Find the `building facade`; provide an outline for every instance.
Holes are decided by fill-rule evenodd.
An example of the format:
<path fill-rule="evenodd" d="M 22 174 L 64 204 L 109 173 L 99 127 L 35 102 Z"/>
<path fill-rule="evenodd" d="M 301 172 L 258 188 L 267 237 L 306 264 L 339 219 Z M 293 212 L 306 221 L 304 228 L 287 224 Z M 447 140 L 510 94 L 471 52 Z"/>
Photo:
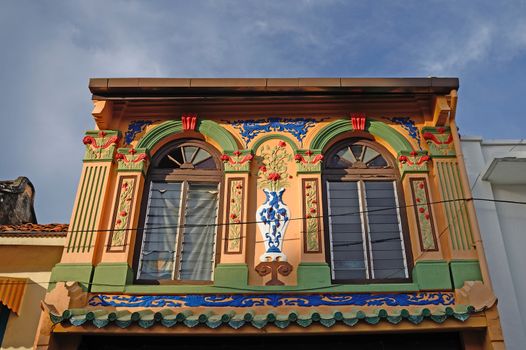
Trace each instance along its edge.
<path fill-rule="evenodd" d="M 0 225 L 0 349 L 4 350 L 13 349 L 33 349 L 34 339 L 39 322 L 41 311 L 41 303 L 47 291 L 52 269 L 60 260 L 66 236 L 66 232 L 59 232 L 66 229 L 68 225 L 47 224 L 49 225 L 26 224 L 22 225 Z"/>
<path fill-rule="evenodd" d="M 283 342 L 311 348 L 348 341 L 372 347 L 394 348 L 401 343 L 408 348 L 504 348 L 496 305 L 472 202 L 455 122 L 458 80 L 449 78 L 391 79 L 91 79 L 96 130 L 87 132 L 82 141 L 87 149 L 62 260 L 54 267 L 35 345 L 39 348 L 139 348 L 145 344 L 159 348 L 177 344 L 194 348 L 224 344 L 239 349 L 254 336 L 264 334 L 278 335 L 267 344 Z M 312 343 L 296 335 L 317 335 Z M 193 338 L 204 334 L 213 338 Z"/>
<path fill-rule="evenodd" d="M 499 300 L 499 309 L 503 329 L 508 349 L 522 349 L 526 341 L 526 324 L 524 318 L 526 309 L 520 300 L 520 295 L 526 295 L 526 274 L 522 267 L 526 265 L 526 259 L 522 251 L 522 247 L 526 246 L 526 237 L 523 233 L 523 228 L 526 224 L 525 209 L 522 203 L 526 202 L 526 179 L 524 175 L 526 168 L 526 142 L 522 140 L 484 140 L 479 137 L 464 137 L 460 140 L 465 157 L 465 161 L 472 192 L 477 213 L 481 229 L 481 235 L 485 244 L 489 270 L 494 286 L 495 293 Z"/>

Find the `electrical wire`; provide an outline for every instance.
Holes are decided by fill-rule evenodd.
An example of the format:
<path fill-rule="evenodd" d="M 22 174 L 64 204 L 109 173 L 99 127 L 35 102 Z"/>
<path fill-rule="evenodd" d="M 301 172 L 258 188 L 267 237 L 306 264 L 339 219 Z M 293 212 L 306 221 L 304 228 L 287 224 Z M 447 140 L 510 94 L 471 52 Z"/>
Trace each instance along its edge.
<path fill-rule="evenodd" d="M 273 292 L 307 292 L 325 290 L 341 286 L 341 284 L 331 284 L 327 286 L 310 288 L 292 289 L 287 289 L 279 291 L 270 291 Z M 499 200 L 480 198 L 469 198 L 465 199 L 449 200 L 449 202 L 454 201 L 462 200 L 461 205 L 465 205 L 467 201 L 472 200 L 476 201 L 501 202 L 511 204 L 526 205 L 526 202 L 519 201 Z M 13 285 L 22 283 L 36 285 L 47 285 L 57 282 L 43 281 L 36 281 L 28 280 L 24 282 L 16 281 L 0 281 L 0 286 L 7 285 Z M 212 285 L 212 288 L 234 290 L 244 292 L 270 292 L 259 289 L 244 288 L 229 286 L 224 286 Z M 89 281 L 76 281 L 76 282 L 90 286 L 111 287 L 123 287 L 119 284 L 105 283 L 96 283 Z M 458 210 L 452 221 L 438 234 L 438 239 L 442 236 L 458 218 L 459 212 Z M 12 276 L 6 276 L 6 278 L 26 278 L 28 277 Z M 437 202 L 429 202 L 426 204 L 435 204 L 442 203 L 445 201 L 441 201 Z M 196 285 L 196 287 L 200 287 L 202 285 Z M 412 204 L 405 207 L 413 206 Z M 422 203 L 418 204 L 422 206 Z M 202 286 L 208 286 L 207 284 Z"/>

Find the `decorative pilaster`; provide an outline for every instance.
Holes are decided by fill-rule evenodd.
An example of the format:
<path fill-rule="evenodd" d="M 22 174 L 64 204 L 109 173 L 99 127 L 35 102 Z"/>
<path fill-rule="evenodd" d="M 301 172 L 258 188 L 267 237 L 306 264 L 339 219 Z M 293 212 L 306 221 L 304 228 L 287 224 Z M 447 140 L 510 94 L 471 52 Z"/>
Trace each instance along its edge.
<path fill-rule="evenodd" d="M 119 148 L 115 156 L 118 167 L 117 187 L 113 207 L 113 212 L 111 224 L 112 231 L 109 236 L 107 248 L 107 252 L 123 252 L 127 251 L 127 246 L 130 240 L 128 236 L 130 228 L 137 222 L 134 207 L 138 206 L 138 200 L 140 196 L 138 192 L 138 187 L 142 187 L 149 162 L 149 157 L 145 148 Z"/>
<path fill-rule="evenodd" d="M 224 168 L 226 173 L 245 173 L 250 171 L 250 164 L 254 157 L 251 150 L 237 150 L 233 152 L 226 152 L 220 157 L 224 164 Z"/>
<path fill-rule="evenodd" d="M 126 249 L 127 236 L 130 225 L 130 217 L 132 204 L 134 203 L 134 195 L 137 178 L 136 176 L 123 176 L 119 178 L 117 201 L 113 215 L 113 222 L 112 227 L 113 231 L 111 233 L 109 241 L 108 251 L 125 251 Z"/>
<path fill-rule="evenodd" d="M 322 161 L 324 157 L 321 153 L 321 150 L 297 150 L 296 155 L 295 153 L 294 159 L 297 165 L 297 173 L 321 173 L 321 167 Z"/>
<path fill-rule="evenodd" d="M 97 240 L 97 231 L 100 227 L 100 219 L 104 210 L 105 198 L 111 170 L 113 157 L 119 140 L 119 132 L 111 130 L 101 130 L 99 131 L 87 131 L 85 136 L 82 141 L 86 147 L 82 172 L 68 233 L 66 251 L 62 258 L 62 262 L 67 262 L 71 259 L 73 261 L 78 262 L 85 261 L 77 257 L 72 256 L 76 254 L 87 254 L 85 259 L 91 261 L 90 256 Z"/>
<path fill-rule="evenodd" d="M 244 216 L 244 206 L 245 178 L 229 178 L 227 186 L 228 195 L 227 200 L 227 217 L 228 223 L 226 231 L 227 232 L 226 237 L 225 254 L 237 254 L 242 253 L 242 246 L 244 230 L 244 225 L 240 223 Z"/>
<path fill-rule="evenodd" d="M 424 127 L 422 130 L 422 137 L 428 145 L 430 153 L 434 158 L 441 157 L 455 157 L 456 155 L 453 139 L 450 128 L 448 127 L 440 127 L 436 128 L 432 127 Z"/>
<path fill-rule="evenodd" d="M 105 161 L 112 160 L 114 152 L 119 141 L 119 132 L 111 130 L 101 130 L 99 131 L 87 131 L 86 135 L 83 139 L 83 143 L 86 145 L 86 149 L 84 157 L 84 161 Z"/>
<path fill-rule="evenodd" d="M 410 181 L 413 201 L 413 205 L 418 229 L 420 246 L 422 251 L 438 251 L 438 246 L 433 221 L 432 209 L 429 203 L 429 191 L 426 178 L 422 177 L 420 178 L 411 178 Z"/>
<path fill-rule="evenodd" d="M 321 232 L 320 214 L 319 191 L 319 180 L 316 178 L 308 178 L 306 179 L 302 179 L 303 203 L 303 213 L 304 251 L 306 253 L 321 253 L 321 237 L 320 230 Z"/>
<path fill-rule="evenodd" d="M 439 188 L 444 205 L 447 222 L 447 231 L 449 231 L 450 244 L 453 251 L 454 258 L 466 258 L 476 256 L 474 239 L 471 225 L 469 219 L 466 200 L 463 194 L 463 188 L 461 180 L 457 160 L 453 159 L 442 158 L 435 161 L 435 165 Z"/>

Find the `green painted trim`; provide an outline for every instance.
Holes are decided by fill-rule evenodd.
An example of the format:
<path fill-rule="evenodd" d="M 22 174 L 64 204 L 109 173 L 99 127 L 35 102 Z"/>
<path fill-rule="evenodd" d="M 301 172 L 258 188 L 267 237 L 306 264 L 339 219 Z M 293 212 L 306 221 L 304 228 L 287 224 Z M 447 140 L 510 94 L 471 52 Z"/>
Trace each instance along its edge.
<path fill-rule="evenodd" d="M 101 263 L 94 268 L 91 292 L 122 292 L 125 290 L 125 286 L 133 282 L 133 271 L 127 263 Z"/>
<path fill-rule="evenodd" d="M 53 290 L 57 282 L 61 282 L 74 281 L 78 282 L 84 291 L 87 291 L 91 282 L 93 271 L 93 266 L 88 263 L 59 263 L 52 269 L 50 278 L 50 282 L 48 287 L 48 291 Z"/>
<path fill-rule="evenodd" d="M 249 155 L 253 155 L 251 150 L 240 150 L 232 152 L 223 152 L 223 154 L 229 156 L 235 164 L 231 164 L 230 161 L 223 161 L 224 167 L 224 173 L 249 173 L 250 171 L 251 164 L 254 159 L 246 161 L 242 164 L 240 164 L 244 157 Z M 239 155 L 233 154 L 239 152 Z"/>
<path fill-rule="evenodd" d="M 451 134 L 450 127 L 436 127 L 424 126 L 421 131 L 422 135 L 422 139 L 426 142 L 429 148 L 430 154 L 435 158 L 452 158 L 456 157 L 456 153 L 454 143 L 452 141 L 448 144 L 444 143 L 445 141 L 446 143 Z M 425 134 L 431 133 L 438 141 L 443 143 L 437 144 L 431 139 L 426 139 Z M 442 132 L 438 131 L 442 128 Z"/>
<path fill-rule="evenodd" d="M 318 149 L 323 150 L 328 143 L 335 137 L 340 134 L 345 132 L 349 132 L 353 130 L 350 120 L 339 119 L 330 123 L 324 127 L 315 135 L 310 144 L 310 149 Z"/>
<path fill-rule="evenodd" d="M 300 161 L 296 161 L 297 169 L 297 174 L 320 174 L 322 170 L 322 165 L 323 159 L 319 161 L 314 164 L 310 163 L 316 156 L 322 154 L 322 150 L 316 149 L 311 150 L 303 149 L 298 149 L 295 154 L 303 156 L 307 163 L 303 163 Z M 310 151 L 312 155 L 306 155 Z"/>
<path fill-rule="evenodd" d="M 369 120 L 366 124 L 366 130 L 372 134 L 384 140 L 398 153 L 404 151 L 408 151 L 410 152 L 413 148 L 410 142 L 403 136 L 392 127 L 381 121 Z"/>
<path fill-rule="evenodd" d="M 326 263 L 311 263 L 303 262 L 298 265 L 297 271 L 298 287 L 301 288 L 313 288 L 329 286 L 331 285 L 331 274 L 329 265 Z"/>
<path fill-rule="evenodd" d="M 198 120 L 196 129 L 203 134 L 208 136 L 216 141 L 221 147 L 224 152 L 232 152 L 239 148 L 234 137 L 225 129 L 219 124 L 213 121 L 209 120 Z"/>
<path fill-rule="evenodd" d="M 85 189 L 86 180 L 88 176 L 88 172 L 91 172 L 92 167 L 89 167 L 89 168 L 85 170 L 85 173 L 83 177 L 82 183 L 80 188 L 81 190 L 77 204 L 74 217 L 73 218 L 73 222 L 71 226 L 71 228 L 74 232 L 70 235 L 67 248 L 67 252 L 69 253 L 71 248 L 72 250 L 75 245 L 76 237 L 78 233 L 76 230 L 77 225 L 77 221 L 80 207 L 81 199 L 85 192 L 84 193 Z M 73 244 L 72 246 L 72 242 L 73 240 Z M 89 178 L 88 181 L 89 183 Z"/>
<path fill-rule="evenodd" d="M 412 272 L 413 280 L 418 286 L 420 290 L 452 290 L 452 285 L 450 275 L 449 267 L 447 262 L 439 260 L 440 261 L 418 261 L 415 266 Z"/>
<path fill-rule="evenodd" d="M 351 327 L 359 323 L 375 325 L 381 321 L 387 323 L 398 324 L 405 319 L 417 325 L 427 319 L 440 324 L 450 317 L 464 322 L 477 310 L 471 305 L 440 306 L 435 307 L 385 308 L 381 307 L 365 309 L 357 308 L 349 309 L 334 309 L 328 312 L 320 313 L 315 310 L 305 313 L 299 313 L 295 310 L 273 311 L 264 311 L 260 313 L 252 309 L 235 311 L 230 309 L 214 310 L 210 309 L 204 312 L 188 310 L 178 312 L 169 307 L 163 308 L 156 312 L 151 309 L 145 309 L 133 312 L 129 310 L 121 310 L 116 312 L 108 308 L 93 309 L 81 308 L 65 310 L 62 314 L 50 312 L 49 316 L 53 324 L 70 322 L 71 326 L 79 327 L 91 323 L 99 329 L 113 324 L 121 328 L 125 328 L 135 325 L 146 329 L 158 324 L 165 327 L 184 326 L 191 328 L 200 325 L 215 329 L 222 326 L 237 329 L 243 326 L 251 326 L 261 329 L 271 324 L 281 329 L 293 324 L 303 327 L 308 327 L 314 324 L 320 324 L 328 328 L 338 323 Z"/>
<path fill-rule="evenodd" d="M 404 178 L 406 174 L 413 173 L 429 173 L 428 163 L 432 161 L 428 156 L 427 151 L 412 151 L 410 152 L 406 151 L 402 151 L 398 153 L 397 158 L 402 179 Z M 423 160 L 422 157 L 428 157 L 428 160 Z M 401 161 L 402 156 L 407 161 Z M 420 162 L 423 161 L 419 166 L 417 162 Z M 412 165 L 408 164 L 412 162 Z"/>
<path fill-rule="evenodd" d="M 209 120 L 201 120 L 197 122 L 196 130 L 216 141 L 221 147 L 223 152 L 232 152 L 238 148 L 237 144 L 233 136 L 229 132 L 216 122 Z M 175 133 L 179 133 L 183 131 L 181 121 L 169 120 L 157 126 L 147 133 L 139 142 L 136 148 L 144 148 L 150 151 L 159 142 L 163 139 Z"/>
<path fill-rule="evenodd" d="M 419 291 L 419 286 L 415 283 L 389 283 L 385 284 L 346 285 L 329 285 L 316 287 L 308 285 L 286 286 L 254 286 L 250 285 L 241 287 L 235 286 L 204 285 L 127 285 L 124 292 L 131 294 L 155 294 L 166 293 L 171 294 L 198 293 L 207 293 L 211 294 L 230 293 L 259 292 L 274 292 L 278 293 L 297 292 L 334 292 L 339 293 L 368 292 L 410 292 Z M 98 292 L 106 292 L 105 290 Z"/>
<path fill-rule="evenodd" d="M 111 137 L 117 136 L 116 142 L 109 145 L 105 148 L 100 148 L 92 149 L 90 145 L 88 144 L 85 145 L 85 151 L 83 161 L 86 162 L 91 162 L 112 161 L 115 150 L 118 143 L 121 135 L 120 131 L 112 130 L 91 130 L 85 132 L 85 137 L 93 138 L 95 142 L 96 146 L 103 146 Z M 98 135 L 102 132 L 104 132 L 104 136 Z"/>
<path fill-rule="evenodd" d="M 366 130 L 373 135 L 386 141 L 398 153 L 402 151 L 410 152 L 413 148 L 410 142 L 403 136 L 393 128 L 384 122 L 373 120 L 367 120 L 366 125 Z M 345 132 L 353 131 L 352 126 L 350 121 L 345 119 L 340 119 L 330 123 L 319 131 L 315 136 L 310 144 L 310 148 L 323 150 L 334 137 Z"/>
<path fill-rule="evenodd" d="M 330 268 L 327 263 L 307 262 L 300 263 L 297 268 L 298 282 L 297 286 L 253 286 L 248 284 L 249 269 L 247 264 L 242 263 L 230 264 L 218 264 L 214 270 L 214 285 L 132 285 L 133 271 L 126 263 L 103 263 L 96 266 L 94 270 L 93 281 L 91 291 L 101 293 L 121 292 L 134 294 L 183 293 L 226 293 L 259 292 L 305 292 L 310 291 L 347 293 L 362 292 L 406 292 L 440 290 L 451 290 L 452 286 L 449 266 L 447 262 L 441 260 L 437 261 L 418 261 L 412 271 L 413 283 L 385 283 L 363 284 L 347 284 L 337 285 L 331 283 Z M 460 261 L 460 266 L 455 266 L 457 274 L 469 271 L 465 269 L 466 261 Z M 473 262 L 467 260 L 468 268 L 472 266 Z"/>
<path fill-rule="evenodd" d="M 272 139 L 279 139 L 289 144 L 294 152 L 295 154 L 298 149 L 297 145 L 291 139 L 284 135 L 280 134 L 267 134 L 262 137 L 255 142 L 250 149 L 255 153 L 253 154 L 255 154 L 258 148 L 265 142 Z"/>
<path fill-rule="evenodd" d="M 144 148 L 149 151 L 158 143 L 163 139 L 173 134 L 182 132 L 182 121 L 171 120 L 162 123 L 154 128 L 149 132 L 144 135 L 137 144 L 136 148 Z"/>
<path fill-rule="evenodd" d="M 248 265 L 243 263 L 238 263 L 234 264 L 219 264 L 215 267 L 214 276 L 214 287 L 223 287 L 227 288 L 232 287 L 247 288 L 248 284 L 248 273 L 249 275 Z"/>
<path fill-rule="evenodd" d="M 108 169 L 104 167 L 103 169 L 102 167 L 103 175 L 103 176 L 100 188 L 97 186 L 99 192 L 97 202 L 96 201 L 95 215 L 96 215 L 93 221 L 91 229 L 89 233 L 90 234 L 90 238 L 88 244 L 87 250 L 88 252 L 93 248 L 94 248 L 92 244 L 93 242 L 93 238 L 96 233 L 94 230 L 97 222 L 97 219 L 100 215 L 99 211 L 99 207 L 100 205 L 103 200 L 102 193 L 103 195 L 102 187 L 104 186 Z"/>
<path fill-rule="evenodd" d="M 482 276 L 478 260 L 454 260 L 449 263 L 451 272 L 451 276 L 454 288 L 462 288 L 465 281 L 482 281 Z"/>
<path fill-rule="evenodd" d="M 134 153 L 131 153 L 132 148 L 119 148 L 117 151 L 117 170 L 119 173 L 126 172 L 140 172 L 145 176 L 149 165 L 149 158 L 150 158 L 148 150 L 144 148 L 137 148 L 133 149 Z M 146 159 L 144 159 L 137 161 L 138 157 L 146 155 Z"/>

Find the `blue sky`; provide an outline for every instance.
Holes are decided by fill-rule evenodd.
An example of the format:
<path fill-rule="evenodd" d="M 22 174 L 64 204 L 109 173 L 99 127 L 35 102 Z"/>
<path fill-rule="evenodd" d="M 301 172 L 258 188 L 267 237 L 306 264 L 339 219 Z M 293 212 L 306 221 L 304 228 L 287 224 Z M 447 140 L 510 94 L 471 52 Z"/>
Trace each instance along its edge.
<path fill-rule="evenodd" d="M 0 2 L 0 122 L 0 179 L 13 179 L 21 175 L 28 176 L 36 187 L 36 211 L 39 222 L 68 222 L 79 176 L 84 145 L 81 141 L 84 131 L 93 127 L 88 79 L 92 77 L 376 77 L 455 76 L 460 78 L 458 121 L 462 135 L 481 135 L 486 138 L 524 138 L 526 130 L 526 1 L 324 1 L 320 0 L 242 1 L 4 1 Z"/>

